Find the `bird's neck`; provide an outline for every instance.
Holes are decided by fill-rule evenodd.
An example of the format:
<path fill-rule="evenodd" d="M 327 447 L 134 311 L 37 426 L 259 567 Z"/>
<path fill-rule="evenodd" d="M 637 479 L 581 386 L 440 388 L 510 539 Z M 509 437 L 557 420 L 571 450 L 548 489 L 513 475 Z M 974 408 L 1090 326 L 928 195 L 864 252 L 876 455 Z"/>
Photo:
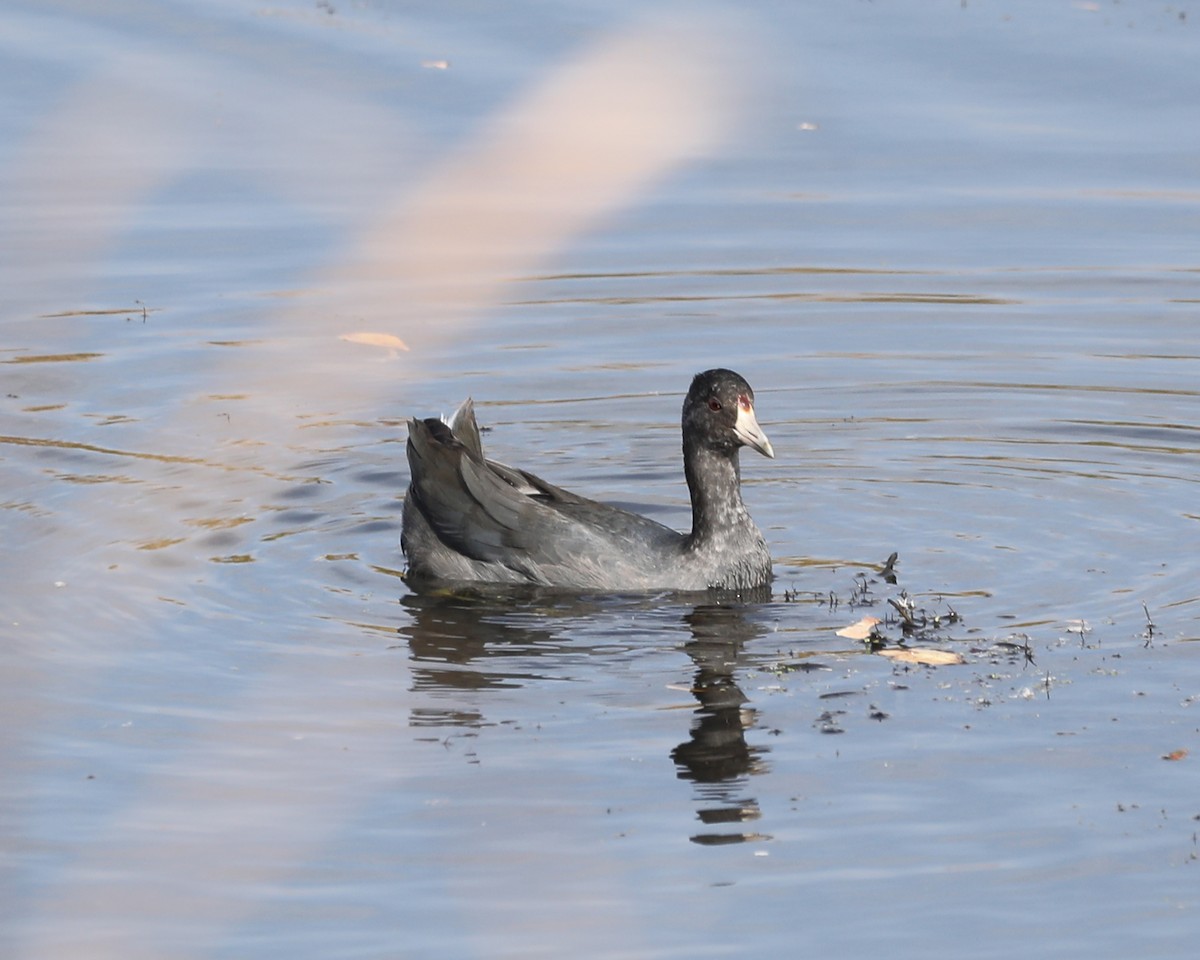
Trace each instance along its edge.
<path fill-rule="evenodd" d="M 693 543 L 724 538 L 752 523 L 742 501 L 740 490 L 740 468 L 737 448 L 730 451 L 715 450 L 698 444 L 684 444 L 684 468 L 692 506 L 692 531 L 689 538 Z"/>

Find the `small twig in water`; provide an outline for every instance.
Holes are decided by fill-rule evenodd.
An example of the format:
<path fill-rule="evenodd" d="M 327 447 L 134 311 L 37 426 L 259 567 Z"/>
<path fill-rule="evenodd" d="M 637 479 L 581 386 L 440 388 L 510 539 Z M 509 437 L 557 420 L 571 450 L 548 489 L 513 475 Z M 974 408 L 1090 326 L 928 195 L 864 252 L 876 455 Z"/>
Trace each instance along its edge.
<path fill-rule="evenodd" d="M 888 602 L 900 615 L 906 632 L 919 627 L 915 615 L 915 602 L 903 591 L 899 599 L 889 597 Z"/>
<path fill-rule="evenodd" d="M 855 589 L 849 602 L 851 607 L 859 605 L 868 605 L 870 602 L 870 587 L 867 575 L 863 572 L 859 572 L 854 576 Z"/>
<path fill-rule="evenodd" d="M 1156 626 L 1151 617 L 1148 610 L 1147 605 L 1143 601 L 1142 606 L 1147 621 L 1144 633 L 1145 639 L 1145 648 L 1151 644 Z"/>

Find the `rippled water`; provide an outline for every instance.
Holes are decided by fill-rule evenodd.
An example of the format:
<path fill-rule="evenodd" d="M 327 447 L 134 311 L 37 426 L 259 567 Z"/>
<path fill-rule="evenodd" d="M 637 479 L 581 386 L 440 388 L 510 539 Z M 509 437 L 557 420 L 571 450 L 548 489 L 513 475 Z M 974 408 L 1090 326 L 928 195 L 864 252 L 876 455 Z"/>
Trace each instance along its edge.
<path fill-rule="evenodd" d="M 753 4 L 708 23 L 666 8 L 650 19 L 617 5 L 504 6 L 129 4 L 105 13 L 69 3 L 12 4 L 0 48 L 18 80 L 1 95 L 0 479 L 3 682 L 3 954 L 21 957 L 674 957 L 887 952 L 904 956 L 1190 956 L 1197 927 L 1198 489 L 1197 57 L 1195 11 L 1152 4 Z M 491 454 L 568 487 L 687 527 L 677 415 L 691 373 L 719 363 L 747 375 L 778 459 L 743 458 L 745 496 L 777 559 L 772 599 L 724 606 L 668 597 L 416 597 L 404 586 L 398 542 L 406 417 L 446 412 L 473 394 Z M 890 601 L 909 596 L 925 621 L 908 644 L 960 652 L 962 666 L 904 666 L 835 631 L 873 614 L 893 648 L 905 638 Z M 596 97 L 583 109 L 555 101 L 562 89 Z M 554 173 L 563 141 L 587 145 Z M 634 76 L 634 99 L 604 98 Z"/>

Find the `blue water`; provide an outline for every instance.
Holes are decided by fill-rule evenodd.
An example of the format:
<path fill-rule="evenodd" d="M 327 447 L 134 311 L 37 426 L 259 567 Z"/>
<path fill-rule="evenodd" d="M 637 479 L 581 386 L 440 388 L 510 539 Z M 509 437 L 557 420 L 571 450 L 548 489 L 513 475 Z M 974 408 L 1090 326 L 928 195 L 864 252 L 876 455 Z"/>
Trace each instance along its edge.
<path fill-rule="evenodd" d="M 1196 933 L 1197 701 L 1197 400 L 1199 11 L 1153 3 L 748 3 L 731 10 L 615 5 L 331 3 L 9 3 L 1 16 L 0 165 L 0 553 L 2 954 L 14 957 L 733 957 L 808 952 L 814 955 L 1190 957 Z M 678 456 L 678 409 L 691 374 L 720 363 L 747 375 L 778 459 L 744 458 L 745 496 L 777 559 L 772 601 L 715 608 L 670 598 L 420 599 L 406 589 L 398 547 L 406 417 L 444 413 L 472 394 L 493 456 L 683 528 L 689 521 Z M 888 602 L 904 592 L 938 624 L 913 644 L 960 652 L 966 664 L 933 668 L 895 664 L 835 631 L 873 614 L 893 647 L 904 638 Z M 898 584 L 878 572 L 895 550 Z"/>

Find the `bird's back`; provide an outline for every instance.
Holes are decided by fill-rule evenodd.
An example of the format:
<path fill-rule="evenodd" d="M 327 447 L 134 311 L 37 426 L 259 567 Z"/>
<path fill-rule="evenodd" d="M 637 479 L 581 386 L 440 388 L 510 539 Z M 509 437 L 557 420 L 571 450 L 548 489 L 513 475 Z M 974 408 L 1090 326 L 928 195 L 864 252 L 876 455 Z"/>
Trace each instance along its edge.
<path fill-rule="evenodd" d="M 447 425 L 438 420 L 412 420 L 409 425 L 408 456 L 412 480 L 405 500 L 403 545 L 412 578 L 469 582 L 519 583 L 562 588 L 617 591 L 671 588 L 683 555 L 685 536 L 648 518 L 570 493 L 530 473 L 485 459 L 472 409 L 464 404 Z"/>

